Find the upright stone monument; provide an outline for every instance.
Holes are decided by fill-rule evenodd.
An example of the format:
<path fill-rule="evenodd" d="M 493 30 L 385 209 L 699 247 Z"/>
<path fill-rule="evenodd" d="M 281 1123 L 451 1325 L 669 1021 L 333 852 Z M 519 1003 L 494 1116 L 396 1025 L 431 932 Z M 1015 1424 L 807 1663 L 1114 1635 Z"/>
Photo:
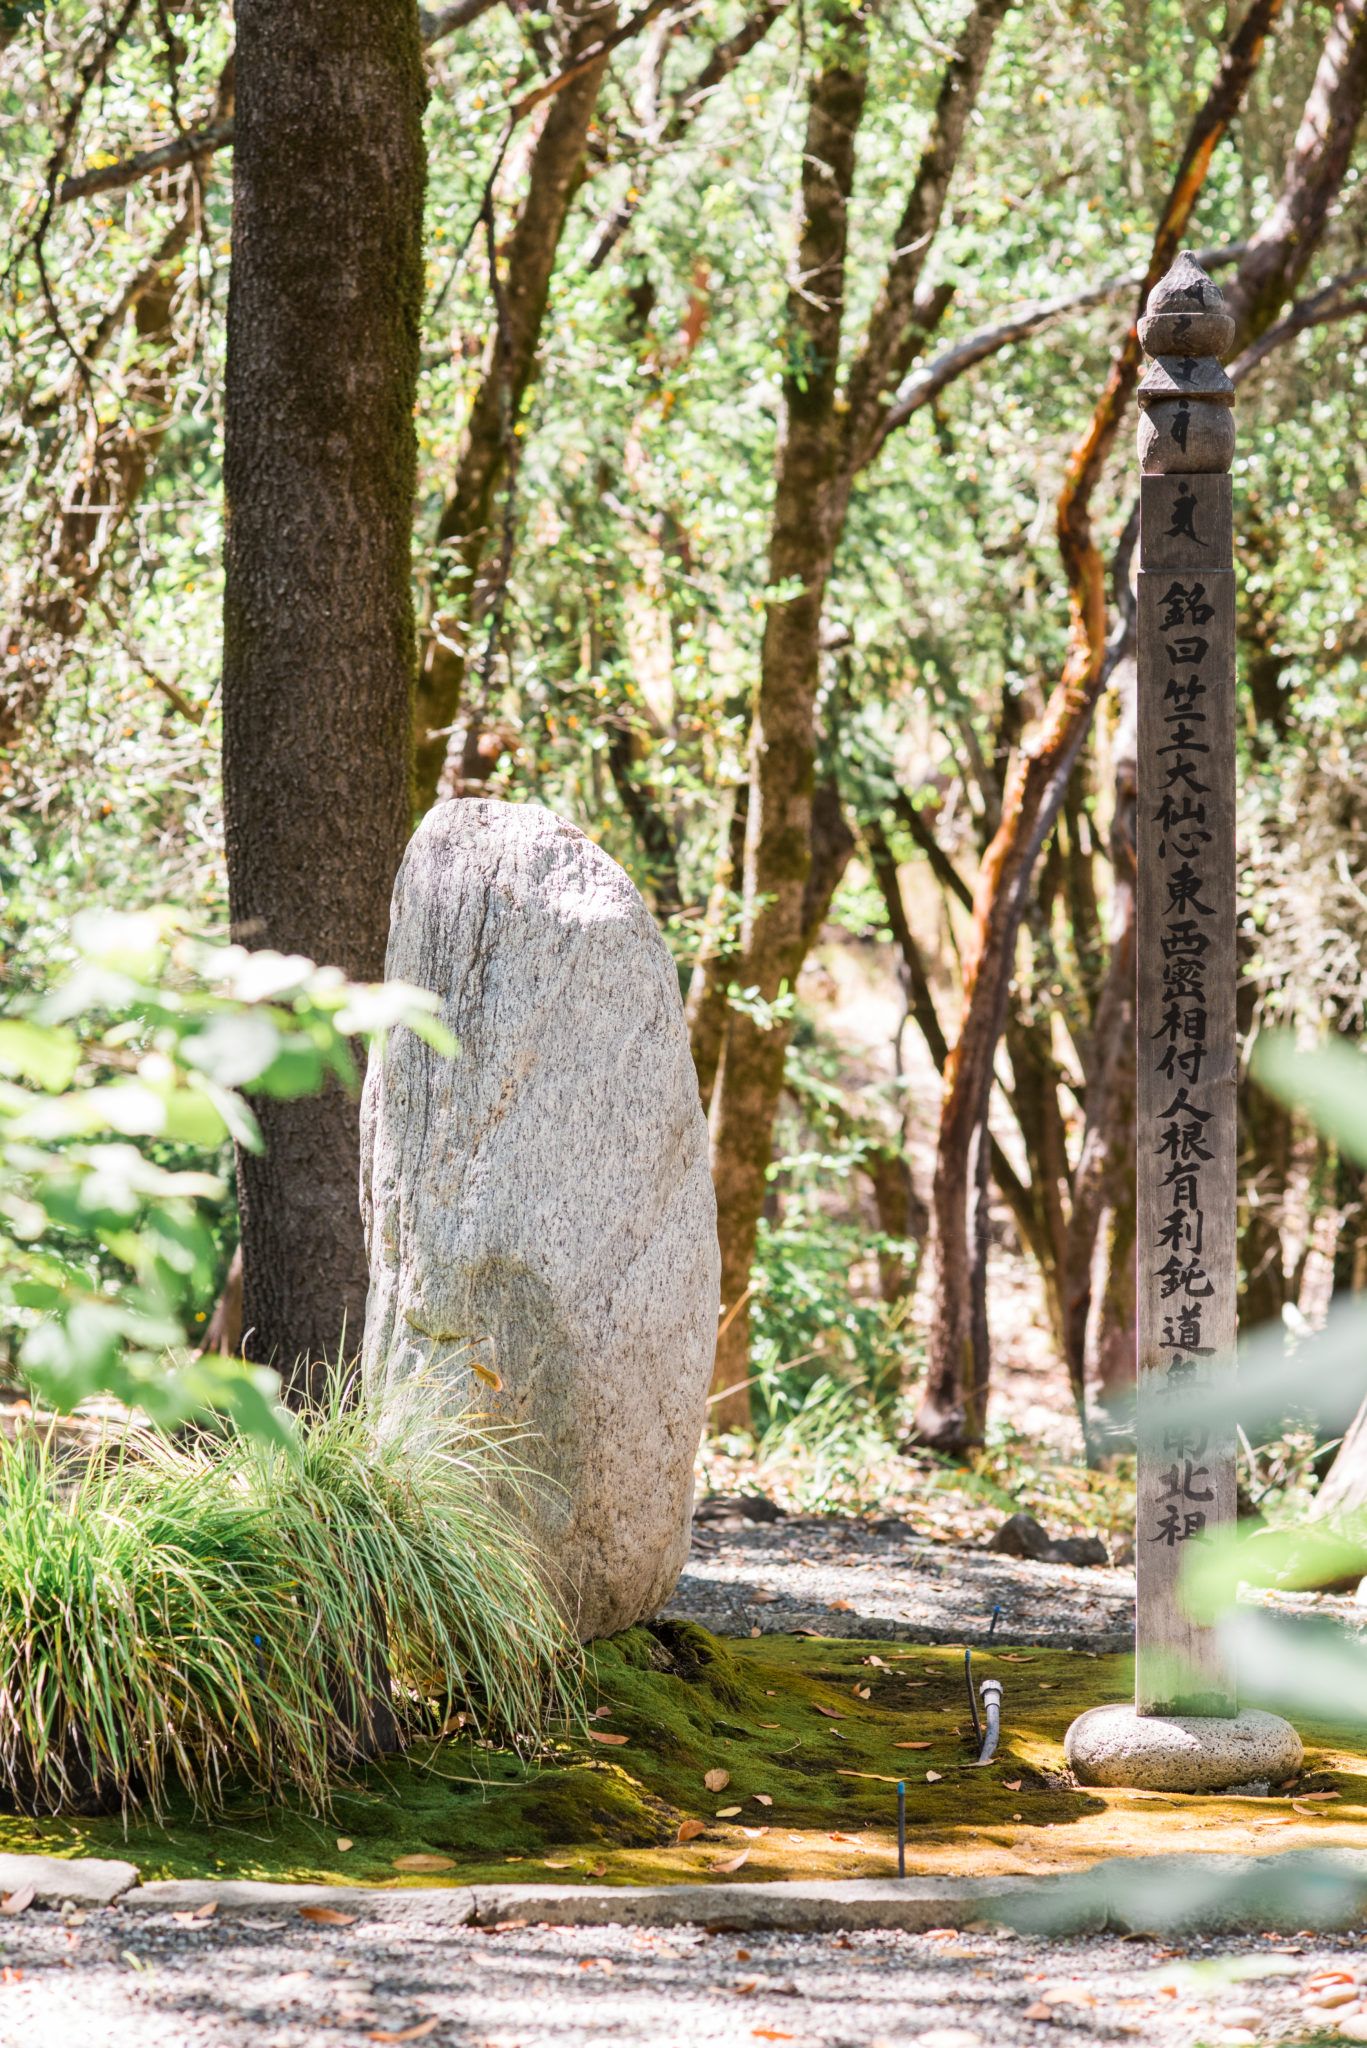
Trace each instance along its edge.
<path fill-rule="evenodd" d="M 362 1363 L 368 1390 L 390 1398 L 480 1414 L 528 1433 L 515 1454 L 541 1472 L 529 1509 L 550 1577 L 584 1640 L 611 1633 L 655 1612 L 675 1585 L 689 1548 L 693 1475 L 715 1345 L 720 1273 L 707 1137 L 674 963 L 641 897 L 623 870 L 587 836 L 538 806 L 458 800 L 434 807 L 410 841 L 394 890 L 386 974 L 434 990 L 461 1050 L 449 1061 L 401 1027 L 371 1056 L 362 1109 L 362 1194 L 372 1271 Z"/>
<path fill-rule="evenodd" d="M 1233 386 L 1221 366 L 1235 333 L 1219 290 L 1185 252 L 1152 293 L 1138 333 L 1152 362 L 1138 393 L 1141 516 L 1138 586 L 1137 1091 L 1137 1362 L 1136 1695 L 1134 1705 L 1096 1708 L 1075 1721 L 1066 1740 L 1069 1762 L 1083 1782 L 1203 1790 L 1258 1779 L 1283 1780 L 1301 1766 L 1300 1739 L 1280 1717 L 1238 1707 L 1234 1677 L 1222 1659 L 1215 1631 L 1184 1614 L 1177 1584 L 1190 1547 L 1235 1521 L 1235 1431 L 1195 1427 L 1181 1409 L 1181 1393 L 1231 1375 L 1236 1332 L 1236 1176 L 1235 605 L 1230 467 L 1234 449 Z"/>

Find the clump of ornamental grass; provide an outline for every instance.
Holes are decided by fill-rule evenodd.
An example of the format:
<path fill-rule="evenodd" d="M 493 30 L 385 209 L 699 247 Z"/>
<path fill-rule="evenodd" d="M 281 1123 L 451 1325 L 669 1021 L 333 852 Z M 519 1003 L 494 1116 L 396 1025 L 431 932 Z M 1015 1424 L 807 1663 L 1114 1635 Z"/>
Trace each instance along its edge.
<path fill-rule="evenodd" d="M 523 1529 L 518 1505 L 530 1476 L 517 1465 L 509 1442 L 463 1421 L 386 1416 L 383 1427 L 335 1381 L 325 1411 L 300 1425 L 292 1453 L 234 1432 L 177 1439 L 129 1435 L 92 1458 L 59 1457 L 51 1439 L 31 1431 L 0 1445 L 0 1801 L 36 1813 L 144 1808 L 159 1817 L 178 1788 L 212 1812 L 232 1788 L 326 1811 L 330 1788 L 395 1733 L 401 1742 L 440 1732 L 458 1716 L 480 1737 L 532 1752 L 549 1724 L 578 1711 L 579 1655 Z"/>

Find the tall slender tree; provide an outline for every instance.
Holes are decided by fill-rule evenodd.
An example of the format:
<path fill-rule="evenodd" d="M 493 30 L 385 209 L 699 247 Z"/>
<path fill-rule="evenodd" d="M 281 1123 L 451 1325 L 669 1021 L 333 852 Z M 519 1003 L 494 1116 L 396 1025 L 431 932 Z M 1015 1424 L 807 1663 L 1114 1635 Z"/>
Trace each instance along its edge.
<path fill-rule="evenodd" d="M 245 943 L 334 962 L 355 978 L 378 978 L 383 970 L 390 890 L 412 819 L 412 731 L 415 647 L 409 564 L 416 453 L 413 421 L 422 294 L 423 70 L 416 0 L 238 0 L 233 242 L 228 314 L 223 702 L 226 829 L 232 924 Z M 273 1361 L 301 1397 L 311 1381 L 306 1363 L 359 1341 L 367 1274 L 358 1203 L 357 1106 L 337 1089 L 311 1102 L 263 1104 L 264 1154 L 239 1154 L 246 1354 Z"/>
<path fill-rule="evenodd" d="M 840 867 L 814 858 L 815 711 L 826 587 L 857 477 L 886 439 L 885 416 L 916 354 L 947 305 L 948 292 L 921 295 L 921 281 L 995 36 L 1011 0 L 976 0 L 944 71 L 930 131 L 897 230 L 891 259 L 862 341 L 842 380 L 841 345 L 846 293 L 847 215 L 855 177 L 855 145 L 866 99 L 868 18 L 837 0 L 816 16 L 818 51 L 802 160 L 799 241 L 787 302 L 789 341 L 768 561 L 768 584 L 796 592 L 768 603 L 752 736 L 739 983 L 756 991 L 760 1001 L 730 1012 L 711 1104 L 712 1155 L 722 1253 L 722 1315 L 714 1382 L 714 1419 L 721 1428 L 748 1423 L 749 1281 L 791 1028 L 780 995 L 795 979 L 839 879 Z"/>

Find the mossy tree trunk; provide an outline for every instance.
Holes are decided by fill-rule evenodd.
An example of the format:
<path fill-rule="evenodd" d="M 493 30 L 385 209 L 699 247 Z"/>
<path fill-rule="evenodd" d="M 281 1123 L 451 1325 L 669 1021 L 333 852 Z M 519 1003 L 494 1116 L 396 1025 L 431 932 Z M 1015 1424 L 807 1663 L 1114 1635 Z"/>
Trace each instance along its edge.
<path fill-rule="evenodd" d="M 232 926 L 243 942 L 336 964 L 360 980 L 383 975 L 391 886 L 412 821 L 412 732 L 415 647 L 409 561 L 416 453 L 413 422 L 422 295 L 423 71 L 415 0 L 238 0 L 233 245 L 227 323 L 223 713 L 226 832 Z M 310 1362 L 360 1344 L 367 1274 L 358 1199 L 358 1108 L 339 1089 L 309 1101 L 259 1104 L 266 1152 L 239 1155 L 246 1355 L 275 1363 L 297 1399 L 307 1395 Z"/>

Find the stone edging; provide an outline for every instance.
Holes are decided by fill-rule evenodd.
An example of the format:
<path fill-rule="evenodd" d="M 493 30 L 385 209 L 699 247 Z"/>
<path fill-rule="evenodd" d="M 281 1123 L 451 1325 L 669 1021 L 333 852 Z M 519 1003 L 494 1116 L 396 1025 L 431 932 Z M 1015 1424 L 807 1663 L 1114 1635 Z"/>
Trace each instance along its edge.
<path fill-rule="evenodd" d="M 0 1889 L 8 1894 L 32 1884 L 36 1905 L 101 1905 L 136 1911 L 186 1911 L 212 1903 L 225 1912 L 270 1912 L 322 1905 L 374 1921 L 402 1919 L 489 1928 L 527 1925 L 696 1925 L 727 1931 L 831 1932 L 887 1929 L 921 1934 L 931 1929 L 1007 1927 L 1033 1934 L 1162 1932 L 1226 1934 L 1342 1928 L 1367 1918 L 1367 1850 L 1308 1850 L 1256 1857 L 1214 1854 L 1107 1860 L 1082 1873 L 1059 1876 L 964 1879 L 950 1877 L 660 1886 L 485 1885 L 386 1889 L 178 1879 L 139 1885 L 137 1869 L 127 1862 L 0 1855 Z"/>

